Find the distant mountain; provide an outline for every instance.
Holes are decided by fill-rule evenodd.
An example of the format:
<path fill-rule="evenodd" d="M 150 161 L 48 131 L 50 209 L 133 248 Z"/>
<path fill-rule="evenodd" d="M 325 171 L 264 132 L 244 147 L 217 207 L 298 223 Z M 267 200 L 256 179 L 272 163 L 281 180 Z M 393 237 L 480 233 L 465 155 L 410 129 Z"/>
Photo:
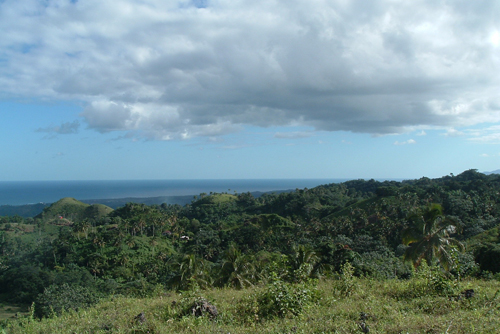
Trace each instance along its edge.
<path fill-rule="evenodd" d="M 496 170 L 488 172 L 484 172 L 482 173 L 486 175 L 495 174 L 500 174 L 500 169 L 499 169 L 497 170 Z"/>

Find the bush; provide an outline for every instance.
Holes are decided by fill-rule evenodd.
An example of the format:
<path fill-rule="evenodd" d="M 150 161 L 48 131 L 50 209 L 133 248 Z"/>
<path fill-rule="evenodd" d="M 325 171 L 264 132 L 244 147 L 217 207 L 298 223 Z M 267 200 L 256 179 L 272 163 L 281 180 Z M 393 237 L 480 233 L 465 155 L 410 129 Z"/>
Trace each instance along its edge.
<path fill-rule="evenodd" d="M 59 315 L 65 311 L 72 310 L 76 310 L 96 304 L 99 299 L 96 294 L 87 288 L 75 285 L 69 285 L 65 283 L 61 285 L 52 285 L 44 290 L 44 292 L 37 297 L 36 304 L 36 315 L 40 317 L 46 317 L 54 315 Z"/>
<path fill-rule="evenodd" d="M 336 289 L 340 294 L 345 296 L 349 296 L 354 293 L 357 288 L 356 279 L 354 275 L 354 267 L 348 262 L 347 262 L 341 266 L 340 280 L 336 288 Z"/>
<path fill-rule="evenodd" d="M 359 255 L 361 256 L 353 261 L 356 276 L 362 276 L 371 277 L 379 279 L 408 278 L 411 277 L 412 272 L 411 265 L 402 261 L 398 258 L 375 252 L 369 252 Z M 357 274 L 361 272 L 361 275 Z"/>
<path fill-rule="evenodd" d="M 484 245 L 475 251 L 476 260 L 479 264 L 482 271 L 489 271 L 493 273 L 497 273 L 500 272 L 500 261 L 497 260 L 500 258 L 500 244 L 486 243 Z"/>
<path fill-rule="evenodd" d="M 412 279 L 410 279 L 406 293 L 405 293 L 407 297 L 420 297 L 433 295 L 444 296 L 449 296 L 456 295 L 458 291 L 457 281 L 450 279 L 438 266 L 429 267 L 425 261 L 423 261 Z"/>
<path fill-rule="evenodd" d="M 256 299 L 258 308 L 258 313 L 260 317 L 265 318 L 296 316 L 301 314 L 305 307 L 319 299 L 319 290 L 317 289 L 315 281 L 311 280 L 298 284 L 287 283 L 279 279 L 275 275 L 275 279 L 270 282 L 262 293 L 258 295 Z"/>

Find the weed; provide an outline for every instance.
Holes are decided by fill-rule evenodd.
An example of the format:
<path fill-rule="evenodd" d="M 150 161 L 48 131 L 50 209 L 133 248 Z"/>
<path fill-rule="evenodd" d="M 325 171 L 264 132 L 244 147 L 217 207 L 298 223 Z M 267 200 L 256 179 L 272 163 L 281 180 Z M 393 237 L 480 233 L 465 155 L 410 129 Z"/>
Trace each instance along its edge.
<path fill-rule="evenodd" d="M 344 296 L 349 296 L 353 294 L 357 289 L 356 278 L 354 275 L 354 267 L 348 262 L 347 262 L 341 266 L 341 272 L 340 277 L 339 284 L 337 284 L 337 289 L 338 293 Z"/>
<path fill-rule="evenodd" d="M 316 287 L 315 283 L 311 280 L 301 283 L 294 284 L 285 282 L 277 278 L 277 275 L 275 274 L 265 289 L 257 298 L 258 310 L 261 317 L 265 318 L 295 316 L 299 315 L 310 303 L 319 299 L 319 292 Z"/>

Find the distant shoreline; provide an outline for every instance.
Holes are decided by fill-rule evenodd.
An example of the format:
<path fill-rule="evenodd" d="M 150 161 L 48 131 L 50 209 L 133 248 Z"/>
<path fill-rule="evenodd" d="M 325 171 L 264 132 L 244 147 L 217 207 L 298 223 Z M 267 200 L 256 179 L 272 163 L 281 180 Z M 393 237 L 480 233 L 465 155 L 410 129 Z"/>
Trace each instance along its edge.
<path fill-rule="evenodd" d="M 28 204 L 53 203 L 64 197 L 69 197 L 81 200 L 122 199 L 165 198 L 176 203 L 178 197 L 192 197 L 204 193 L 214 192 L 219 193 L 226 192 L 230 193 L 259 192 L 268 192 L 278 190 L 312 188 L 324 184 L 337 183 L 345 181 L 341 179 L 284 179 L 248 180 L 167 180 L 95 181 L 18 181 L 0 182 L 0 205 L 24 205 Z"/>
<path fill-rule="evenodd" d="M 160 205 L 165 203 L 171 205 L 179 205 L 183 206 L 192 202 L 195 196 L 200 194 L 192 194 L 194 195 L 172 196 L 138 197 L 129 197 L 106 199 L 86 199 L 82 200 L 76 199 L 87 204 L 102 204 L 110 207 L 114 209 L 121 207 L 129 203 L 137 203 L 149 205 Z M 0 216 L 11 216 L 18 215 L 25 218 L 33 217 L 42 212 L 44 208 L 50 206 L 53 202 L 47 203 L 42 202 L 38 203 L 34 203 L 15 205 L 0 205 Z M 254 197 L 258 197 L 266 193 L 280 193 L 293 191 L 295 189 L 288 189 L 286 190 L 277 190 L 265 192 L 258 191 L 250 192 Z"/>

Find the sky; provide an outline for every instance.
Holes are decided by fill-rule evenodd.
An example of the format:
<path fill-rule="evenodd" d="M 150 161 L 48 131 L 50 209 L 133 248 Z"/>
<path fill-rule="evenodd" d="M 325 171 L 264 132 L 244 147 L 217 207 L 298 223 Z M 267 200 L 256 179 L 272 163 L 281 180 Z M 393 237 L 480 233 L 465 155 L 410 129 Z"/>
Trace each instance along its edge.
<path fill-rule="evenodd" d="M 500 169 L 500 4 L 498 0 L 377 0 L 252 0 L 0 0 L 0 181 L 35 180 L 339 178 L 409 179 L 457 174 L 469 169 L 488 171 Z"/>

